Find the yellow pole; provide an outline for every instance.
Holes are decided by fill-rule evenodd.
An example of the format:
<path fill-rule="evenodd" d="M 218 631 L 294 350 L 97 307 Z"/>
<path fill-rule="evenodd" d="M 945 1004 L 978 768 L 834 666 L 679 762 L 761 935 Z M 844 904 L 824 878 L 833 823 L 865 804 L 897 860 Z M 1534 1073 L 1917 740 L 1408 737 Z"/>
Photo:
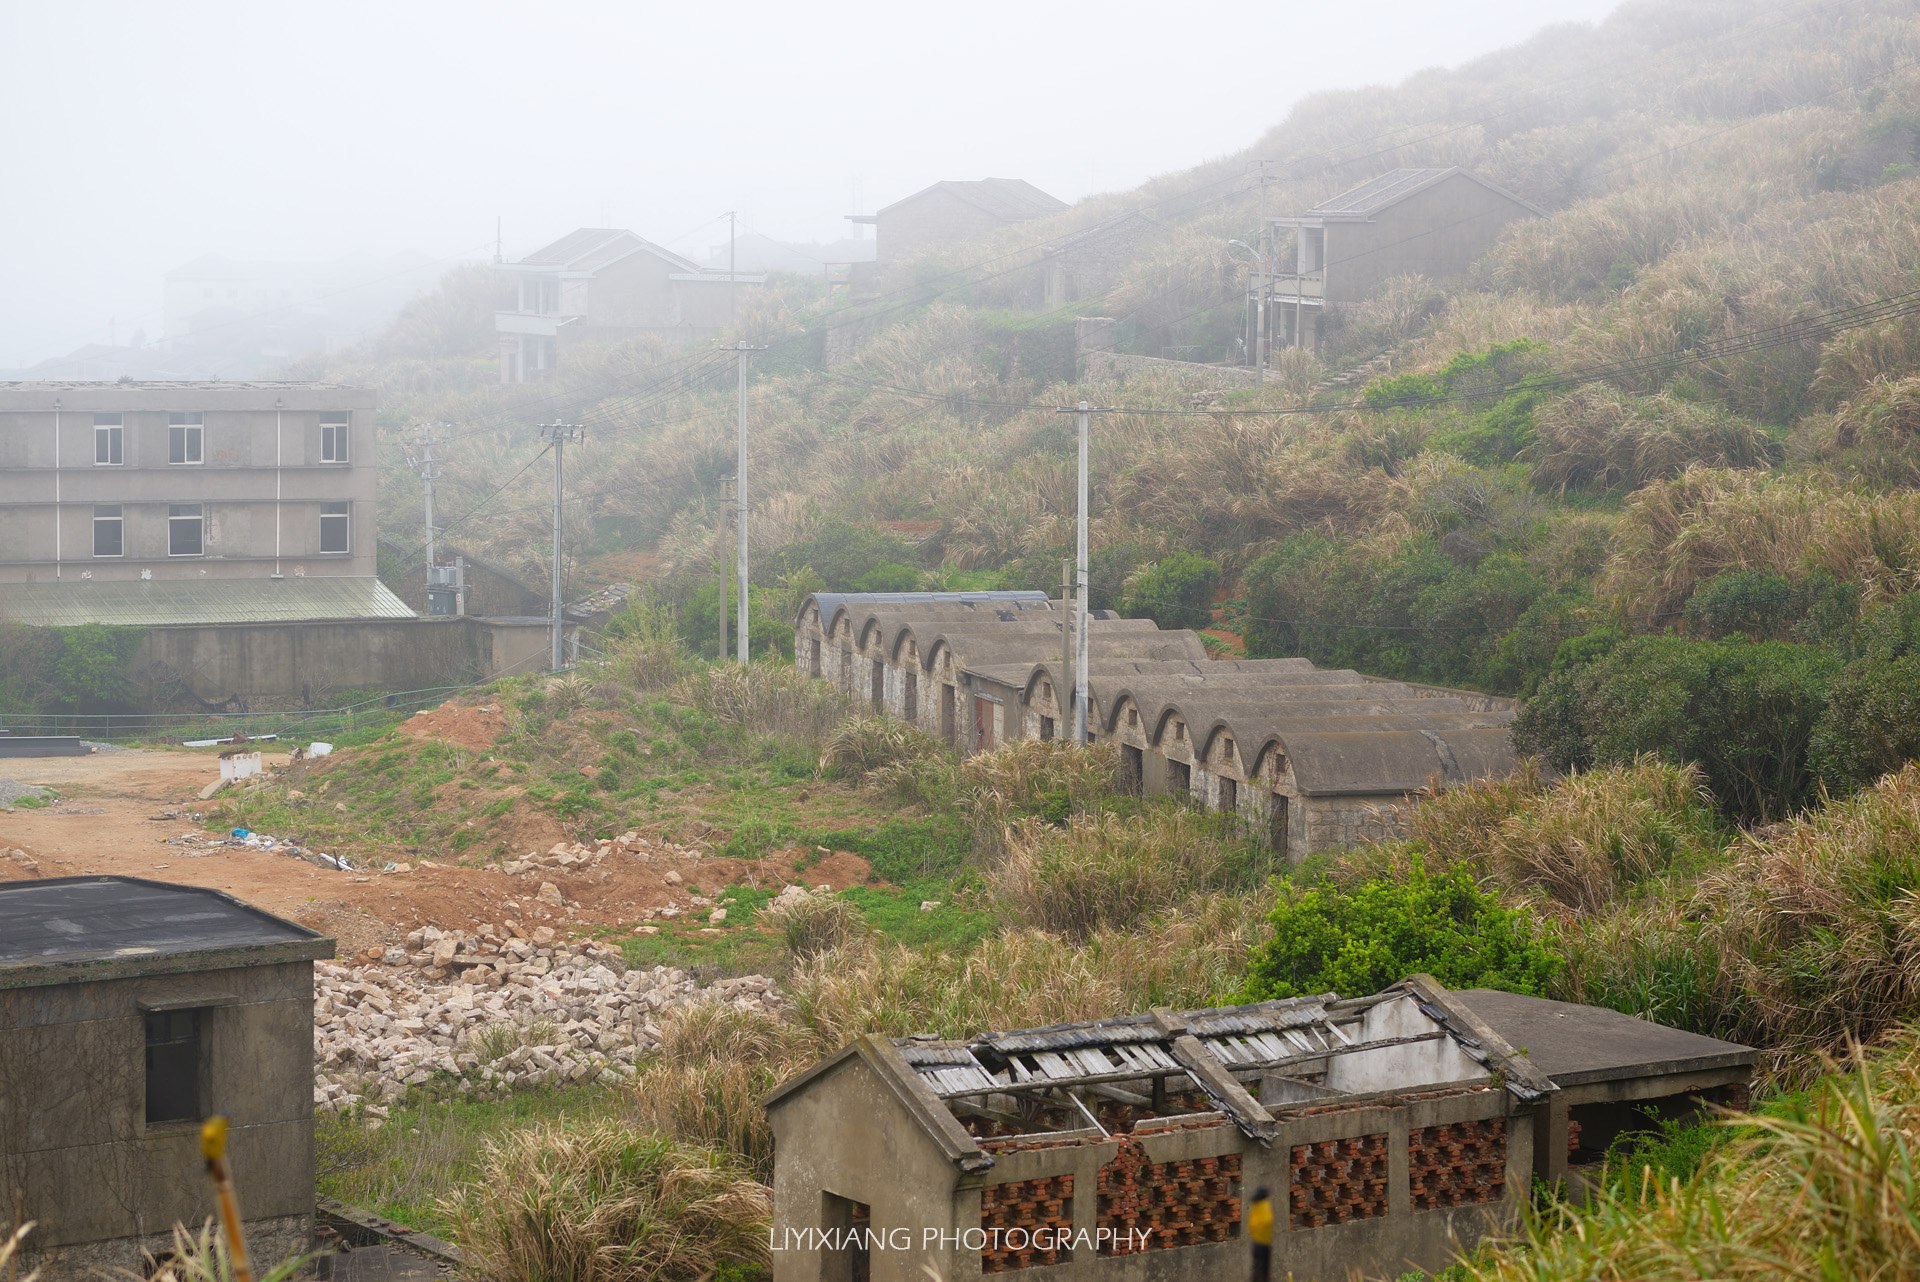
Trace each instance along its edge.
<path fill-rule="evenodd" d="M 216 1116 L 207 1120 L 202 1129 L 202 1148 L 208 1174 L 214 1185 L 227 1244 L 234 1282 L 254 1282 L 235 1193 L 225 1159 L 229 1121 L 223 1116 Z"/>

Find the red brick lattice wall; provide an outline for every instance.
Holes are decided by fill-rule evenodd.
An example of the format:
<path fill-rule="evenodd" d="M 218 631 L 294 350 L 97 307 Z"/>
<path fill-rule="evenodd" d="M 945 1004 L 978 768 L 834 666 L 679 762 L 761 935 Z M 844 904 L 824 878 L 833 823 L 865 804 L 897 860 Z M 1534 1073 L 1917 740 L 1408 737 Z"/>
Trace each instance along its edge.
<path fill-rule="evenodd" d="M 1504 1117 L 1478 1121 L 1460 1122 L 1411 1132 L 1408 1143 L 1412 1208 L 1422 1210 L 1489 1202 L 1503 1196 L 1507 1161 L 1507 1129 Z"/>
<path fill-rule="evenodd" d="M 1386 1215 L 1388 1208 L 1388 1172 L 1387 1135 L 1383 1133 L 1296 1146 L 1291 1149 L 1290 1200 L 1292 1228 L 1303 1229 Z"/>
<path fill-rule="evenodd" d="M 990 1273 L 1070 1262 L 1072 1249 L 1055 1249 L 1056 1232 L 1062 1241 L 1072 1233 L 1072 1201 L 1074 1176 L 1064 1175 L 988 1186 L 982 1188 L 982 1227 L 988 1238 L 982 1254 L 982 1271 Z"/>
<path fill-rule="evenodd" d="M 1118 1155 L 1099 1170 L 1097 1186 L 1097 1223 L 1100 1255 L 1115 1255 L 1225 1241 L 1240 1235 L 1240 1154 L 1151 1164 L 1138 1140 L 1121 1135 Z"/>

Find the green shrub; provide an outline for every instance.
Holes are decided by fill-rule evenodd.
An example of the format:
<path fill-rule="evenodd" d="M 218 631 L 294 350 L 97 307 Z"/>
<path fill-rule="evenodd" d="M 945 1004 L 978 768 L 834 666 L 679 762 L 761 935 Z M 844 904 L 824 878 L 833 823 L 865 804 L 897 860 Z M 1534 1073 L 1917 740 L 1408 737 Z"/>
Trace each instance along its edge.
<path fill-rule="evenodd" d="M 1254 1001 L 1330 992 L 1352 997 L 1374 993 L 1412 973 L 1426 972 L 1448 988 L 1484 987 L 1538 995 L 1562 964 L 1541 943 L 1527 915 L 1498 905 L 1493 895 L 1479 888 L 1465 864 L 1430 875 L 1417 856 L 1403 877 L 1381 877 L 1344 888 L 1327 882 L 1306 889 L 1282 882 L 1280 900 L 1269 915 L 1273 936 L 1254 950 L 1240 999 Z"/>
<path fill-rule="evenodd" d="M 89 623 L 59 630 L 60 653 L 53 666 L 62 702 L 77 712 L 119 711 L 131 706 L 134 696 L 128 665 L 144 634 L 145 629 Z"/>
<path fill-rule="evenodd" d="M 1705 642 L 1665 636 L 1622 641 L 1592 663 L 1553 672 L 1519 714 L 1512 737 L 1517 751 L 1538 754 L 1560 770 L 1583 770 L 1606 764 L 1626 764 L 1649 752 L 1672 764 L 1698 763 L 1724 812 L 1740 822 L 1762 822 L 1786 817 L 1813 799 L 1816 781 L 1808 750 L 1840 663 L 1828 650 L 1779 642 Z"/>
<path fill-rule="evenodd" d="M 811 537 L 790 544 L 775 553 L 767 570 L 775 575 L 795 573 L 803 569 L 810 570 L 829 592 L 903 590 L 891 588 L 863 588 L 856 585 L 860 578 L 884 566 L 905 567 L 917 559 L 913 548 L 895 534 L 839 520 L 824 522 Z"/>
<path fill-rule="evenodd" d="M 870 593 L 911 592 L 919 590 L 923 579 L 922 572 L 910 566 L 894 562 L 888 562 L 877 566 L 863 574 L 854 581 L 854 589 L 859 592 Z"/>
<path fill-rule="evenodd" d="M 1796 639 L 1817 643 L 1840 642 L 1858 615 L 1860 584 L 1840 582 L 1822 569 L 1797 582 L 1768 569 L 1723 571 L 1697 589 L 1684 606 L 1688 633 L 1711 640 L 1738 634 L 1754 641 Z"/>
<path fill-rule="evenodd" d="M 1127 579 L 1119 609 L 1126 616 L 1151 618 L 1163 629 L 1201 629 L 1211 625 L 1211 598 L 1222 577 L 1222 569 L 1216 561 L 1183 551 L 1173 553 L 1138 571 Z"/>

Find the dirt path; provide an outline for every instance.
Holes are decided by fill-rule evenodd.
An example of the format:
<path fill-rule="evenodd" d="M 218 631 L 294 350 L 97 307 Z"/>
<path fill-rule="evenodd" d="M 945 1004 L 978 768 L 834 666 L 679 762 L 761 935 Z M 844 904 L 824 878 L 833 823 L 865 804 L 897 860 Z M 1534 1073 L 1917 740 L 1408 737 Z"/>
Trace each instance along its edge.
<path fill-rule="evenodd" d="M 341 956 L 397 942 L 418 925 L 454 930 L 511 920 L 573 934 L 608 926 L 629 928 L 672 906 L 687 914 L 700 908 L 689 900 L 695 887 L 711 892 L 730 884 L 783 885 L 790 881 L 844 887 L 865 881 L 867 864 L 845 851 L 817 861 L 803 872 L 793 864 L 800 850 L 748 863 L 662 846 L 646 858 L 627 854 L 592 869 L 543 868 L 512 876 L 497 870 L 420 863 L 397 872 L 337 871 L 268 850 L 168 843 L 185 834 L 207 837 L 192 819 L 199 791 L 220 773 L 216 750 L 115 752 L 79 757 L 0 761 L 0 776 L 55 789 L 60 799 L 42 808 L 0 812 L 0 848 L 19 848 L 38 863 L 37 874 L 15 860 L 0 858 L 0 880 L 97 874 L 123 875 L 216 888 L 338 939 Z M 543 883 L 553 883 L 565 904 L 537 900 Z M 263 755 L 263 764 L 286 764 L 286 756 Z"/>

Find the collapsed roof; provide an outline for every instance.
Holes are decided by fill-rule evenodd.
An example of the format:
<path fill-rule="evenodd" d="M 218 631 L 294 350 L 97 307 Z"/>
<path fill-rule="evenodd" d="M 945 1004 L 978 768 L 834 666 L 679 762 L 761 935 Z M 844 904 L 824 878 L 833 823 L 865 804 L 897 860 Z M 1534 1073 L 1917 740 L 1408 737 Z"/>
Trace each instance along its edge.
<path fill-rule="evenodd" d="M 1092 1137 L 1199 1122 L 1230 1122 L 1255 1142 L 1270 1143 L 1278 1133 L 1276 1118 L 1293 1108 L 1321 1108 L 1394 1093 L 1455 1089 L 1503 1090 L 1525 1103 L 1556 1090 L 1554 1083 L 1439 984 L 1415 975 L 1374 996 L 1343 1000 L 1334 994 L 1179 1012 L 1162 1011 L 947 1041 L 925 1037 L 860 1039 L 766 1098 L 770 1109 L 846 1059 L 859 1055 L 885 1078 L 956 1163 L 969 1170 L 992 1165 L 990 1150 L 1009 1139 Z"/>

